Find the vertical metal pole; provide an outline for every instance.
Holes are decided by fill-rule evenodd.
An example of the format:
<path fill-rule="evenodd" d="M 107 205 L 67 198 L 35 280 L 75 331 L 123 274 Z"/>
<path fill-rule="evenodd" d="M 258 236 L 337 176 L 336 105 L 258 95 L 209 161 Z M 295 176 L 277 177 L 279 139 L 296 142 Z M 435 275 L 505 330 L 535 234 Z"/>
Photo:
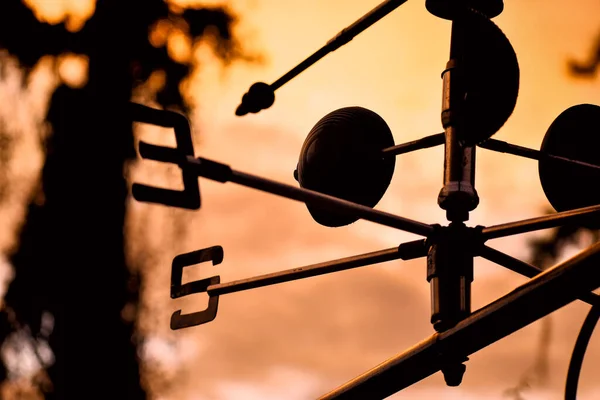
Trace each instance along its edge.
<path fill-rule="evenodd" d="M 443 187 L 438 196 L 438 205 L 447 212 L 447 219 L 452 222 L 460 222 L 467 221 L 469 217 L 468 213 L 477 207 L 479 200 L 475 187 L 475 146 L 467 147 L 460 144 L 460 131 L 464 128 L 465 122 L 462 108 L 466 91 L 465 90 L 463 71 L 460 66 L 464 59 L 464 48 L 463 39 L 464 33 L 463 23 L 459 17 L 452 24 L 450 59 L 445 70 L 442 75 L 443 84 L 442 122 L 445 133 L 445 151 Z"/>
<path fill-rule="evenodd" d="M 430 283 L 432 311 L 431 321 L 436 331 L 441 332 L 451 328 L 471 313 L 471 283 L 473 279 L 473 254 L 470 244 L 469 230 L 463 222 L 469 220 L 469 212 L 477 207 L 479 200 L 475 187 L 475 147 L 467 147 L 462 144 L 460 138 L 466 122 L 462 106 L 465 98 L 465 78 L 462 66 L 464 58 L 464 23 L 459 15 L 452 23 L 450 58 L 443 76 L 442 122 L 445 133 L 445 149 L 443 186 L 438 197 L 438 205 L 446 211 L 449 226 L 441 229 L 438 235 L 433 238 L 427 261 L 427 279 Z M 459 386 L 466 368 L 463 363 L 467 359 L 464 355 L 457 353 L 448 353 L 443 355 L 445 361 L 442 369 L 446 382 L 450 386 Z"/>

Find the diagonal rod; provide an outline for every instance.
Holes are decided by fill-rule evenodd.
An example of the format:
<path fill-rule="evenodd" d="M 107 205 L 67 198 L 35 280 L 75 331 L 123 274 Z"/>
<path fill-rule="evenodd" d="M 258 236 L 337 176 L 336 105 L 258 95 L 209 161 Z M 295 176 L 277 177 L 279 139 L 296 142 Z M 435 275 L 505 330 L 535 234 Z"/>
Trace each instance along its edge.
<path fill-rule="evenodd" d="M 564 225 L 568 223 L 578 222 L 596 214 L 600 213 L 600 204 L 592 206 L 566 211 L 556 213 L 544 216 L 486 227 L 482 231 L 482 239 L 486 240 L 539 230 L 551 228 Z"/>
<path fill-rule="evenodd" d="M 328 41 L 325 45 L 284 75 L 270 85 L 273 90 L 276 90 L 314 64 L 326 55 L 336 50 L 350 41 L 356 36 L 387 15 L 408 0 L 388 0 L 383 2 L 352 24 L 341 31 L 334 37 Z"/>
<path fill-rule="evenodd" d="M 349 215 L 380 224 L 424 236 L 428 236 L 434 233 L 434 227 L 427 224 L 391 214 L 315 191 L 296 187 L 254 175 L 234 170 L 227 165 L 201 158 L 188 157 L 181 164 L 182 168 L 186 168 L 200 176 L 221 182 L 232 182 L 244 186 L 320 207 L 334 213 Z"/>
<path fill-rule="evenodd" d="M 478 251 L 478 255 L 484 258 L 508 269 L 530 278 L 536 276 L 543 271 L 542 269 L 520 260 L 490 247 L 483 245 Z M 600 305 L 600 296 L 592 292 L 588 293 L 584 293 L 577 298 L 593 306 L 596 305 Z"/>
<path fill-rule="evenodd" d="M 460 322 L 454 327 L 444 332 L 435 334 L 404 352 L 386 361 L 320 398 L 322 400 L 337 399 L 383 399 L 433 374 L 442 368 L 444 359 L 450 354 L 464 356 L 468 356 L 513 333 L 575 300 L 580 294 L 594 290 L 600 286 L 600 243 L 596 243 L 573 257 L 541 273 L 503 297 L 482 308 Z"/>
<path fill-rule="evenodd" d="M 426 242 L 424 239 L 405 243 L 397 247 L 388 249 L 311 265 L 277 272 L 225 283 L 210 285 L 207 289 L 208 296 L 217 296 L 272 285 L 296 280 L 375 264 L 399 259 L 406 260 L 423 257 L 427 254 L 427 249 Z"/>
<path fill-rule="evenodd" d="M 581 161 L 569 159 L 565 157 L 548 154 L 541 151 L 524 147 L 493 139 L 490 139 L 478 145 L 479 147 L 498 152 L 511 154 L 536 160 L 543 160 L 541 159 L 559 161 L 570 164 L 596 169 L 600 169 L 600 166 Z"/>
<path fill-rule="evenodd" d="M 440 133 L 432 135 L 417 140 L 405 143 L 387 148 L 382 150 L 383 156 L 394 156 L 411 152 L 417 150 L 428 148 L 440 145 L 445 143 L 445 133 Z"/>

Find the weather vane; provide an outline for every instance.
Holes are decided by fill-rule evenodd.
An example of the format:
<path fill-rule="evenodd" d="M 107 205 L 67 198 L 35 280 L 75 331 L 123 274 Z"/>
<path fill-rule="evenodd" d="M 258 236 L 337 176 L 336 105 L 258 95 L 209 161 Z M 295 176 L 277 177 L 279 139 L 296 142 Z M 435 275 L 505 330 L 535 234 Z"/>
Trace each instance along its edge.
<path fill-rule="evenodd" d="M 397 247 L 221 284 L 219 275 L 182 284 L 182 272 L 185 267 L 210 261 L 214 265 L 220 264 L 225 256 L 222 247 L 216 246 L 176 256 L 172 264 L 171 297 L 176 298 L 196 293 L 208 293 L 209 301 L 206 310 L 188 314 L 177 311 L 171 316 L 171 329 L 180 329 L 206 323 L 216 318 L 219 296 L 226 294 L 399 259 L 426 258 L 426 277 L 431 289 L 431 321 L 436 334 L 325 395 L 320 399 L 383 399 L 438 371 L 442 372 L 449 387 L 461 384 L 469 355 L 516 331 L 577 299 L 593 305 L 592 311 L 599 312 L 600 297 L 591 292 L 600 286 L 600 243 L 596 243 L 574 257 L 545 271 L 487 246 L 486 242 L 492 239 L 569 224 L 600 227 L 600 193 L 595 186 L 600 179 L 600 135 L 596 135 L 600 121 L 600 106 L 587 104 L 576 105 L 561 113 L 547 130 L 540 151 L 491 139 L 509 118 L 515 107 L 519 89 L 519 65 L 512 44 L 492 20 L 504 10 L 503 0 L 426 0 L 426 8 L 431 14 L 452 22 L 449 60 L 442 73 L 442 132 L 397 146 L 386 122 L 376 113 L 361 107 L 347 107 L 333 111 L 317 122 L 304 141 L 294 176 L 300 187 L 288 185 L 237 170 L 225 164 L 195 156 L 188 119 L 179 114 L 131 103 L 132 120 L 174 128 L 177 146 L 172 148 L 139 142 L 139 154 L 144 158 L 178 165 L 182 172 L 184 189 L 179 191 L 134 184 L 132 190 L 135 200 L 197 210 L 201 205 L 198 177 L 233 183 L 305 203 L 315 222 L 330 227 L 344 226 L 361 219 L 420 235 L 422 239 L 401 244 Z M 541 184 L 549 201 L 557 212 L 549 215 L 487 227 L 466 225 L 470 212 L 478 206 L 479 199 L 475 186 L 476 147 L 538 160 Z M 438 205 L 446 211 L 448 225 L 428 224 L 374 209 L 385 193 L 393 176 L 396 155 L 444 144 L 443 185 L 438 197 Z M 407 1 L 387 0 L 342 31 L 311 56 L 270 85 L 260 82 L 251 86 L 236 111 L 237 116 L 263 111 L 275 102 L 275 91 L 330 52 L 335 50 Z M 527 283 L 475 312 L 470 311 L 474 257 L 482 257 L 530 278 Z M 570 364 L 566 399 L 574 398 L 583 355 Z M 585 342 L 575 349 L 585 352 Z"/>

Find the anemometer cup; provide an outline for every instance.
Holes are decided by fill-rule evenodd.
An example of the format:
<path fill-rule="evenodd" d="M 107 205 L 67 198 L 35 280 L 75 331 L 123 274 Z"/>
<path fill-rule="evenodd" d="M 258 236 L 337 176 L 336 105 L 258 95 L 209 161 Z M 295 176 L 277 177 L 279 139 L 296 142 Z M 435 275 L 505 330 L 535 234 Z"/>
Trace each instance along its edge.
<path fill-rule="evenodd" d="M 457 103 L 458 109 L 464 116 L 465 124 L 461 132 L 460 141 L 467 146 L 473 146 L 483 142 L 491 137 L 502 127 L 512 114 L 516 106 L 519 91 L 520 79 L 520 70 L 518 60 L 512 44 L 498 26 L 486 17 L 474 11 L 470 11 L 463 14 L 460 20 L 461 24 L 460 34 L 463 38 L 462 42 L 464 57 L 448 64 L 457 71 L 446 70 L 443 76 L 445 80 L 449 78 L 449 72 L 452 72 L 453 78 L 463 82 L 465 88 L 459 92 L 461 98 L 451 99 L 453 103 Z"/>
<path fill-rule="evenodd" d="M 550 126 L 544 137 L 540 151 L 544 153 L 594 165 L 600 165 L 600 130 L 600 106 L 589 104 L 580 104 L 571 107 L 561 113 Z M 598 169 L 547 158 L 542 158 L 539 162 L 539 177 L 544 192 L 549 202 L 556 211 L 566 211 L 600 204 L 600 192 L 597 187 L 600 180 L 600 173 Z M 592 218 L 584 225 L 597 230 L 600 226 L 600 218 Z"/>
<path fill-rule="evenodd" d="M 432 14 L 442 19 L 453 20 L 456 16 L 458 10 L 465 9 L 471 9 L 481 13 L 489 18 L 493 18 L 501 14 L 504 9 L 504 4 L 503 0 L 426 0 L 426 9 Z"/>
<path fill-rule="evenodd" d="M 183 115 L 174 112 L 155 109 L 131 102 L 130 106 L 132 121 L 147 123 L 164 127 L 174 128 L 177 147 L 173 148 L 150 144 L 140 141 L 138 148 L 141 158 L 180 165 L 190 156 L 194 157 L 194 153 L 189 122 Z M 132 187 L 132 195 L 137 201 L 161 204 L 185 209 L 196 210 L 200 208 L 201 204 L 198 178 L 192 172 L 182 168 L 183 190 L 173 190 L 134 183 Z"/>
<path fill-rule="evenodd" d="M 304 142 L 294 176 L 302 188 L 309 189 L 368 207 L 374 207 L 384 195 L 391 181 L 395 166 L 395 157 L 384 157 L 382 150 L 394 146 L 394 138 L 386 122 L 377 113 L 361 107 L 347 107 L 333 111 L 321 119 L 312 129 Z M 314 220 L 319 224 L 330 227 L 338 227 L 347 225 L 357 221 L 357 217 L 337 213 L 333 210 L 315 206 L 307 202 L 307 207 Z"/>
<path fill-rule="evenodd" d="M 220 280 L 220 276 L 214 276 L 200 280 L 182 284 L 183 268 L 205 262 L 212 261 L 213 266 L 220 264 L 223 260 L 224 254 L 222 246 L 214 246 L 212 247 L 203 249 L 179 255 L 173 259 L 171 275 L 171 298 L 174 299 L 194 294 L 207 292 L 209 286 L 219 284 Z M 172 330 L 176 330 L 199 325 L 207 323 L 215 319 L 217 313 L 219 296 L 209 296 L 208 306 L 205 310 L 188 314 L 182 314 L 182 310 L 177 310 L 172 314 L 170 326 Z"/>

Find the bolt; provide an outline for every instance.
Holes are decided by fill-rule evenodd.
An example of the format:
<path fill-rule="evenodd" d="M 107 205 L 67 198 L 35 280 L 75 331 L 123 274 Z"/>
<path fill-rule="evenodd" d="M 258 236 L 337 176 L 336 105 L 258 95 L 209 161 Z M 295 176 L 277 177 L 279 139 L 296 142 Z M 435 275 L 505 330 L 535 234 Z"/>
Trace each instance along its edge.
<path fill-rule="evenodd" d="M 451 387 L 456 387 L 460 385 L 462 381 L 463 376 L 466 370 L 466 366 L 462 363 L 450 363 L 442 368 L 442 373 L 443 373 L 446 384 Z"/>

